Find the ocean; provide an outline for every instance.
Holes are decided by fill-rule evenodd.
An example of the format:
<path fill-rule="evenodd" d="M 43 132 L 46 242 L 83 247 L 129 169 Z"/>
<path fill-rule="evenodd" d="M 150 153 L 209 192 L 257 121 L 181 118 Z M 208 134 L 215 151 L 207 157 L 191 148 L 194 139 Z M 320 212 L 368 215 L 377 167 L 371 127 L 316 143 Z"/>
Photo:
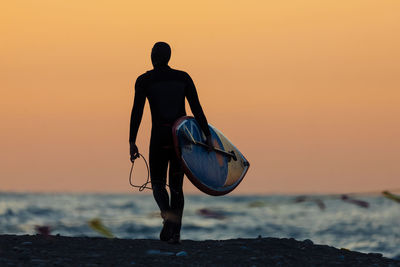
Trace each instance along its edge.
<path fill-rule="evenodd" d="M 183 221 L 182 238 L 195 240 L 270 237 L 285 238 L 294 238 L 299 240 L 310 239 L 315 243 L 364 252 L 382 253 L 385 257 L 400 258 L 400 203 L 380 196 L 349 196 L 348 198 L 339 196 L 317 195 L 303 197 L 270 195 L 262 196 L 229 196 L 215 197 L 204 195 L 186 195 Z M 69 236 L 102 236 L 89 226 L 88 222 L 96 218 L 118 238 L 147 239 L 158 239 L 162 221 L 157 207 L 151 194 L 56 194 L 10 193 L 0 192 L 0 234 L 35 234 L 35 226 L 49 226 L 52 233 Z"/>

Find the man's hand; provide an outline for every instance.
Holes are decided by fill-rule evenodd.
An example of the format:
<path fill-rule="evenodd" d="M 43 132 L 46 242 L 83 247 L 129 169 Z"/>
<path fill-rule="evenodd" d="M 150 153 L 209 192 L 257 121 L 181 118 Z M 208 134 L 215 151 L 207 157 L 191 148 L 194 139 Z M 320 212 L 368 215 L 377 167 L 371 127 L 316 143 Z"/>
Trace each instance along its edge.
<path fill-rule="evenodd" d="M 213 149 L 213 146 L 212 139 L 211 135 L 210 135 L 206 137 L 206 143 L 208 146 L 208 150 L 210 153 Z"/>
<path fill-rule="evenodd" d="M 139 157 L 139 153 L 138 148 L 136 145 L 137 144 L 131 143 L 130 144 L 130 158 L 131 162 L 134 162 L 135 159 Z"/>

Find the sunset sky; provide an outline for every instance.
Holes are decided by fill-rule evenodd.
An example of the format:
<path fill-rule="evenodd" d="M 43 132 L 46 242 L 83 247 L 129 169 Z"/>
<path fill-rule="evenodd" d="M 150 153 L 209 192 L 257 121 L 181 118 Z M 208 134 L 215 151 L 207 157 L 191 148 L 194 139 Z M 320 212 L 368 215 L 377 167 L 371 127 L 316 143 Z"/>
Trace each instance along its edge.
<path fill-rule="evenodd" d="M 400 188 L 400 1 L 379 0 L 341 1 L 326 0 L 276 1 L 112 1 L 17 0 L 3 2 L 0 15 L 0 191 L 132 192 L 128 182 L 130 164 L 128 140 L 130 115 L 134 93 L 133 87 L 137 76 L 151 68 L 150 51 L 156 41 L 167 41 L 172 47 L 171 67 L 187 71 L 195 82 L 202 105 L 209 122 L 221 130 L 243 153 L 251 163 L 250 171 L 233 194 L 358 192 Z M 147 157 L 151 122 L 147 103 L 137 142 L 140 151 Z M 137 161 L 134 172 L 137 183 L 145 181 L 145 167 L 142 161 Z M 187 181 L 184 190 L 193 193 L 200 192 Z"/>

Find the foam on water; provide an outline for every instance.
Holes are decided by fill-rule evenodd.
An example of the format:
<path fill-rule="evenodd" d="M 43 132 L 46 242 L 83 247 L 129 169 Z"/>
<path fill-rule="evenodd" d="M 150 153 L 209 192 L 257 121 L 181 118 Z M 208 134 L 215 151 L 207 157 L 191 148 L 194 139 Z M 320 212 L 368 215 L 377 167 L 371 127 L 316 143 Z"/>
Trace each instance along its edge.
<path fill-rule="evenodd" d="M 186 196 L 182 233 L 183 239 L 203 240 L 209 239 L 254 238 L 260 235 L 264 237 L 292 237 L 299 240 L 310 239 L 316 243 L 365 252 L 378 252 L 387 257 L 400 257 L 400 204 L 378 196 L 371 196 L 359 198 L 370 203 L 370 208 L 364 208 L 344 202 L 339 199 L 331 199 L 320 196 L 326 207 L 323 211 L 314 202 L 295 203 L 293 196 L 231 196 L 217 197 L 197 196 Z M 105 226 L 109 228 L 114 235 L 120 238 L 148 238 L 157 239 L 160 231 L 161 221 L 157 207 L 151 195 L 141 194 L 128 195 L 72 194 L 28 194 L 0 193 L 0 234 L 35 234 L 35 225 L 49 225 L 52 229 L 52 233 L 71 236 L 99 236 L 88 225 L 88 221 L 94 218 L 100 218 Z"/>

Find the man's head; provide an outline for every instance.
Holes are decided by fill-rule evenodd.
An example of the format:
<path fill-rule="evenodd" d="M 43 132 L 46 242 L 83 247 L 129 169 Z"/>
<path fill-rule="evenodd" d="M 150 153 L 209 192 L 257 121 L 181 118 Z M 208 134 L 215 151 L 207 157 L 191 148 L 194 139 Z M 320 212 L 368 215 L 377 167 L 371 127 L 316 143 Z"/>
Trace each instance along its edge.
<path fill-rule="evenodd" d="M 171 49 L 169 45 L 167 43 L 163 42 L 156 42 L 152 49 L 151 56 L 152 63 L 154 67 L 159 66 L 164 66 L 168 64 L 171 54 Z"/>

